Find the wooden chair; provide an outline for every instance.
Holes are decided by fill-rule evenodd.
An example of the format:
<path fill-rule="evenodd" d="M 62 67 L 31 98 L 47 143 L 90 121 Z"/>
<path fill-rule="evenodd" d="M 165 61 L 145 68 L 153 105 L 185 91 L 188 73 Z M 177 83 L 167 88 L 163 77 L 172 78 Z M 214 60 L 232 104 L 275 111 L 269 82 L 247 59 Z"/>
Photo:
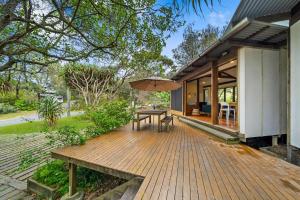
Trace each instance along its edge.
<path fill-rule="evenodd" d="M 161 125 L 160 129 L 162 130 L 163 123 L 164 125 L 165 123 L 166 130 L 169 131 L 169 125 L 171 121 L 172 123 L 172 127 L 174 124 L 173 116 L 166 116 L 165 118 L 161 119 L 161 121 L 160 125 Z"/>
<path fill-rule="evenodd" d="M 149 115 L 141 115 L 143 116 L 139 116 L 139 122 L 140 121 L 146 120 L 144 121 L 146 122 L 147 117 L 149 119 L 149 123 L 151 123 L 151 116 Z M 138 121 L 138 119 L 135 117 L 132 121 L 132 130 L 134 130 L 134 123 L 137 123 Z"/>

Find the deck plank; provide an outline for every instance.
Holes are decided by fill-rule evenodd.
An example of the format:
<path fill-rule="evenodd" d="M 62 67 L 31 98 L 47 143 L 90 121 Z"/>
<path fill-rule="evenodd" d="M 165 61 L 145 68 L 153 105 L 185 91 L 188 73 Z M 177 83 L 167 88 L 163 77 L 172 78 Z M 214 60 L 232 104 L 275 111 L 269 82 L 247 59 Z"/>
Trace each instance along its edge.
<path fill-rule="evenodd" d="M 234 200 L 253 199 L 287 199 L 291 200 L 295 199 L 299 199 L 300 191 L 292 185 L 300 181 L 300 168 L 286 162 L 270 156 L 241 144 L 235 145 L 229 145 L 225 144 L 203 131 L 191 127 L 175 119 L 175 127 L 169 132 L 164 132 L 158 133 L 147 126 L 142 126 L 142 131 L 132 131 L 130 125 L 124 127 L 105 135 L 89 140 L 85 145 L 73 147 L 67 147 L 53 151 L 52 156 L 68 161 L 69 160 L 84 162 L 88 166 L 99 166 L 116 170 L 136 175 L 144 178 L 135 199 L 226 199 Z"/>
<path fill-rule="evenodd" d="M 171 178 L 173 174 L 172 173 L 175 163 L 175 159 L 176 155 L 179 151 L 180 135 L 181 134 L 175 134 L 173 141 L 174 145 L 174 148 L 172 152 L 172 157 L 171 155 L 170 160 L 167 165 L 166 173 L 164 177 L 162 186 L 159 193 L 159 198 L 157 199 L 166 199 L 167 197 L 168 192 L 170 187 Z"/>

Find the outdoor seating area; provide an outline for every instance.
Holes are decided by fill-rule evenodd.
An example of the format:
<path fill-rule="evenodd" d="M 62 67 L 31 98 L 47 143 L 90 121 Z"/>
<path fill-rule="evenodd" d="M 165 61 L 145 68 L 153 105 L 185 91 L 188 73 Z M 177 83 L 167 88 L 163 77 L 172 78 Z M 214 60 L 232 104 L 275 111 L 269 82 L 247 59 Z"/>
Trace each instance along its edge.
<path fill-rule="evenodd" d="M 132 130 L 134 130 L 134 123 L 137 123 L 137 130 L 140 131 L 141 129 L 141 122 L 144 121 L 146 122 L 146 119 L 149 119 L 149 124 L 153 123 L 152 124 L 152 127 L 157 126 L 157 131 L 160 132 L 164 130 L 169 131 L 170 122 L 172 122 L 172 126 L 174 125 L 173 118 L 173 116 L 168 116 L 167 111 L 168 110 L 141 110 L 143 111 L 138 111 L 136 112 L 136 116 L 132 121 Z M 154 123 L 158 122 L 157 123 L 157 124 Z"/>
<path fill-rule="evenodd" d="M 52 157 L 64 160 L 72 164 L 108 173 L 114 176 L 130 179 L 140 176 L 143 180 L 134 199 L 247 199 L 275 199 L 279 200 L 286 199 L 299 199 L 300 189 L 298 185 L 300 181 L 300 168 L 275 157 L 271 156 L 242 144 L 228 145 L 201 130 L 193 128 L 175 119 L 176 125 L 171 133 L 163 132 L 159 134 L 147 128 L 137 131 L 132 131 L 130 125 L 90 140 L 85 145 L 66 147 L 52 152 Z M 141 124 L 146 123 L 142 120 Z"/>
<path fill-rule="evenodd" d="M 142 116 L 137 117 L 139 118 L 135 117 L 134 118 L 133 120 L 132 118 L 132 130 L 134 130 L 134 123 L 138 123 L 138 121 L 143 121 L 143 119 L 146 123 L 147 118 L 149 120 L 149 124 L 151 124 L 151 116 L 149 115 L 144 115 Z"/>
<path fill-rule="evenodd" d="M 166 110 L 158 110 L 154 108 L 153 110 L 140 110 L 135 113 L 135 116 L 132 122 L 132 128 L 134 131 L 134 124 L 136 121 L 137 125 L 137 130 L 140 131 L 141 121 L 146 119 L 149 118 L 149 123 L 153 122 L 153 126 L 155 121 L 157 121 L 157 131 L 160 132 L 164 130 L 169 131 L 170 129 L 170 123 L 174 126 L 173 116 L 168 116 L 168 111 Z M 145 91 L 157 91 L 155 92 L 169 91 L 177 89 L 181 87 L 181 85 L 172 80 L 166 79 L 159 77 L 149 77 L 151 78 L 147 78 L 131 82 L 130 83 L 131 87 L 134 89 Z M 157 120 L 154 119 L 157 117 Z M 153 121 L 152 119 L 153 116 Z"/>

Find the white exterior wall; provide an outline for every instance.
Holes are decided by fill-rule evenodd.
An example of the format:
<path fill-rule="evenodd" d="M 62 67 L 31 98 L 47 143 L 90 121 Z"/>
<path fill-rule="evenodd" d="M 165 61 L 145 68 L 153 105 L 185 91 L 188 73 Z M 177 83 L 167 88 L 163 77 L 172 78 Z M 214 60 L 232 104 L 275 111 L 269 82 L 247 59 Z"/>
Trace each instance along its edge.
<path fill-rule="evenodd" d="M 287 84 L 287 79 L 288 73 L 287 75 L 288 69 L 288 64 L 287 60 L 288 60 L 287 54 L 287 50 L 285 49 L 281 49 L 280 52 L 280 66 L 279 70 L 280 80 L 279 79 L 280 85 L 280 108 L 281 112 L 280 125 L 280 132 L 283 133 L 287 133 L 287 107 L 288 109 L 287 100 L 288 91 Z"/>
<path fill-rule="evenodd" d="M 239 72 L 239 85 L 240 127 L 240 132 L 245 135 L 246 138 L 267 136 L 283 134 L 285 120 L 281 120 L 281 115 L 283 111 L 281 105 L 284 101 L 281 97 L 281 85 L 280 78 L 281 80 L 280 70 L 282 70 L 280 52 L 279 50 L 272 50 L 253 48 L 241 48 L 238 53 L 239 67 L 238 74 Z"/>
<path fill-rule="evenodd" d="M 299 148 L 300 148 L 300 21 L 299 21 L 292 26 L 291 27 L 291 39 L 290 37 L 291 42 L 290 46 L 291 50 L 290 54 L 291 66 L 291 70 L 290 83 L 291 87 L 290 106 L 291 104 L 290 112 L 291 116 L 290 120 L 291 126 L 291 145 L 295 146 Z"/>

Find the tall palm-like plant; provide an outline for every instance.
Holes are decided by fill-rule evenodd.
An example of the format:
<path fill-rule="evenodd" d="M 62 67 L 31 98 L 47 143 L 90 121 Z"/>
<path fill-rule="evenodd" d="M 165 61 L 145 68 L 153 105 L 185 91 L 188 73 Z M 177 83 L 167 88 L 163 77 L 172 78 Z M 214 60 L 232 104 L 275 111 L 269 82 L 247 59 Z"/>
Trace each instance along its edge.
<path fill-rule="evenodd" d="M 44 118 L 44 119 L 50 127 L 51 126 L 55 125 L 57 121 L 61 116 L 63 113 L 63 109 L 62 104 L 57 101 L 54 97 L 45 97 L 39 104 L 38 109 L 38 113 L 40 117 Z"/>
<path fill-rule="evenodd" d="M 196 14 L 199 14 L 199 10 L 202 15 L 203 13 L 203 6 L 206 6 L 210 8 L 213 8 L 215 3 L 221 3 L 222 0 L 173 0 L 173 4 L 176 8 L 185 7 L 186 7 L 188 11 L 191 5 Z"/>

